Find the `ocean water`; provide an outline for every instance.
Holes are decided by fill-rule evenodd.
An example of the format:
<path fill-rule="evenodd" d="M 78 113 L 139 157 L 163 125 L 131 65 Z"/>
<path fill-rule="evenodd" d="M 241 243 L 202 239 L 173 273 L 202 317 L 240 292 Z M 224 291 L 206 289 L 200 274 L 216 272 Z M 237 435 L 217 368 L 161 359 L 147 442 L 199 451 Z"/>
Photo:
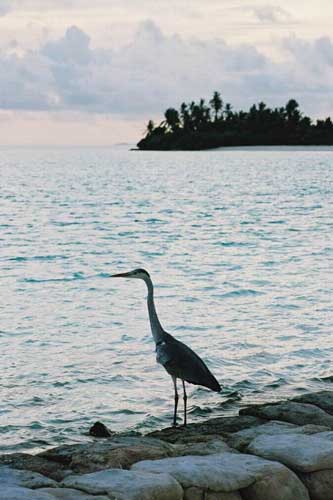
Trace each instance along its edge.
<path fill-rule="evenodd" d="M 156 306 L 164 328 L 190 346 L 204 359 L 224 387 L 220 395 L 196 386 L 189 386 L 189 421 L 236 413 L 242 405 L 295 396 L 305 391 L 332 389 L 333 375 L 332 263 L 333 205 L 333 150 L 281 151 L 135 152 L 123 148 L 97 149 L 41 149 L 0 149 L 0 283 L 1 297 L 0 336 L 1 358 L 0 399 L 0 452 L 36 451 L 60 444 L 87 440 L 86 431 L 98 419 L 116 431 L 148 431 L 172 424 L 173 388 L 170 377 L 156 361 L 146 308 L 146 290 L 143 281 L 111 280 L 108 274 L 143 267 L 150 271 L 156 290 Z"/>

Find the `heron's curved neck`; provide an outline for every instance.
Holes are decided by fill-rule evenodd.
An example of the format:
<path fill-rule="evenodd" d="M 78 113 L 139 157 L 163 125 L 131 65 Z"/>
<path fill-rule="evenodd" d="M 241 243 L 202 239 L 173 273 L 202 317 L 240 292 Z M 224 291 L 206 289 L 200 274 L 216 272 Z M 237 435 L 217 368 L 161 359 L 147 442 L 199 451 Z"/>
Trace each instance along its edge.
<path fill-rule="evenodd" d="M 147 302 L 148 308 L 149 318 L 153 337 L 156 344 L 164 339 L 165 333 L 162 327 L 158 318 L 154 302 L 154 291 L 152 282 L 149 278 L 149 280 L 145 280 L 148 290 Z"/>

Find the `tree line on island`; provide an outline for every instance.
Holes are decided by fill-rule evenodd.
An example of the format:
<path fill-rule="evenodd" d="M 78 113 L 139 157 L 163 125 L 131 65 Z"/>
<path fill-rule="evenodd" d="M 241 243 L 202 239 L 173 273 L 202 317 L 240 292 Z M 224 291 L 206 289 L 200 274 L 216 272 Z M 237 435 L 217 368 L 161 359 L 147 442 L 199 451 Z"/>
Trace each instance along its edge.
<path fill-rule="evenodd" d="M 248 111 L 234 111 L 231 105 L 223 102 L 220 93 L 216 91 L 207 105 L 203 98 L 198 103 L 182 103 L 179 111 L 174 108 L 168 108 L 165 112 L 163 121 L 156 126 L 151 119 L 148 123 L 145 137 L 137 143 L 138 148 L 144 150 L 197 150 L 228 146 L 285 145 L 333 145 L 333 123 L 330 117 L 315 122 L 300 111 L 299 105 L 295 99 L 290 99 L 284 107 L 268 108 L 264 102 L 252 105 Z"/>

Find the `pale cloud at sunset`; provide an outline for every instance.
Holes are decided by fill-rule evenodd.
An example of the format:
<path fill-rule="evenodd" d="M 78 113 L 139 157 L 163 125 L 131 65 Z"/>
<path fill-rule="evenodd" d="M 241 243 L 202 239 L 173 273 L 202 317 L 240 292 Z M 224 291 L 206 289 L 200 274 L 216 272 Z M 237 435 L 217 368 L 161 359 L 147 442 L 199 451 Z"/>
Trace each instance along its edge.
<path fill-rule="evenodd" d="M 333 43 L 328 19 L 333 13 L 332 2 L 277 2 L 208 1 L 204 4 L 198 0 L 164 2 L 148 0 L 138 3 L 100 0 L 93 3 L 84 0 L 60 1 L 42 0 L 0 1 L 0 65 L 0 127 L 2 144 L 16 143 L 47 144 L 110 144 L 122 141 L 134 142 L 141 137 L 147 117 L 160 118 L 166 106 L 177 106 L 184 100 L 209 98 L 215 89 L 220 90 L 225 100 L 233 103 L 235 107 L 246 107 L 259 99 L 273 105 L 283 105 L 290 96 L 296 98 L 305 111 L 316 118 L 333 114 Z"/>

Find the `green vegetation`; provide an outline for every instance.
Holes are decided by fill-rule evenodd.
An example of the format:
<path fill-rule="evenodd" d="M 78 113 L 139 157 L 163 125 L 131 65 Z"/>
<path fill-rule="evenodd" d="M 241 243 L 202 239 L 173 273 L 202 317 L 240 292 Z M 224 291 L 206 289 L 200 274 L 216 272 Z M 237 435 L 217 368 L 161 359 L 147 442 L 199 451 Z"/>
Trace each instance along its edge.
<path fill-rule="evenodd" d="M 219 92 L 215 92 L 208 106 L 202 98 L 199 103 L 191 102 L 190 104 L 182 103 L 179 111 L 173 108 L 168 108 L 164 115 L 165 119 L 156 127 L 152 120 L 148 122 L 146 135 L 137 145 L 140 150 L 197 150 L 213 148 L 224 146 L 284 145 L 333 145 L 333 123 L 331 118 L 314 122 L 300 111 L 298 103 L 293 99 L 289 100 L 285 107 L 271 109 L 261 102 L 257 105 L 253 105 L 248 111 L 234 111 L 229 103 L 224 104 Z"/>

